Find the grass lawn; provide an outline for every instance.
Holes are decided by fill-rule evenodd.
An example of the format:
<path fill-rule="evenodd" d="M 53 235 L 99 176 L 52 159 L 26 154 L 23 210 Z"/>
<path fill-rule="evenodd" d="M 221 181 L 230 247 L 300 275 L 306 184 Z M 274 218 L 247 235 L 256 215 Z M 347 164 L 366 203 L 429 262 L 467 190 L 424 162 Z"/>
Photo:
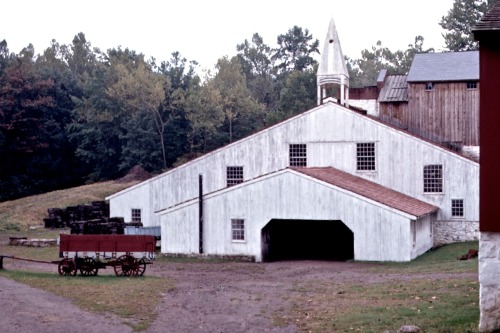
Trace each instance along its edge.
<path fill-rule="evenodd" d="M 403 325 L 418 325 L 422 332 L 450 333 L 477 332 L 479 317 L 479 285 L 477 276 L 478 266 L 477 259 L 462 261 L 456 259 L 471 248 L 478 248 L 478 242 L 468 242 L 447 245 L 429 252 L 409 263 L 384 263 L 369 269 L 376 278 L 373 283 L 322 281 L 295 284 L 290 290 L 290 298 L 292 302 L 292 308 L 276 312 L 274 317 L 276 325 L 286 325 L 293 322 L 305 332 L 384 332 L 389 329 L 394 332 Z"/>

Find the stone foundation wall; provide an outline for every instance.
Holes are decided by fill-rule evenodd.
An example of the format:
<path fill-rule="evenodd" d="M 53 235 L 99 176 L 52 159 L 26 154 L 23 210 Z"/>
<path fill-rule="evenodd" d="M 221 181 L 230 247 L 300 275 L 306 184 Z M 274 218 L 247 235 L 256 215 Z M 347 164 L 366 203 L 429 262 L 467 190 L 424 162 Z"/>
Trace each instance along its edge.
<path fill-rule="evenodd" d="M 479 244 L 479 271 L 480 293 L 480 316 L 479 329 L 482 333 L 500 329 L 500 241 L 500 233 L 486 232 L 482 232 Z"/>
<path fill-rule="evenodd" d="M 433 228 L 434 242 L 434 246 L 438 246 L 458 242 L 471 241 L 475 241 L 479 240 L 480 235 L 479 228 L 479 221 L 451 221 L 434 221 Z"/>
<path fill-rule="evenodd" d="M 166 257 L 177 258 L 182 258 L 205 259 L 216 259 L 232 261 L 245 262 L 256 262 L 255 256 L 243 255 L 228 255 L 206 254 L 199 254 L 193 253 L 189 254 L 179 253 L 162 253 L 162 255 Z"/>

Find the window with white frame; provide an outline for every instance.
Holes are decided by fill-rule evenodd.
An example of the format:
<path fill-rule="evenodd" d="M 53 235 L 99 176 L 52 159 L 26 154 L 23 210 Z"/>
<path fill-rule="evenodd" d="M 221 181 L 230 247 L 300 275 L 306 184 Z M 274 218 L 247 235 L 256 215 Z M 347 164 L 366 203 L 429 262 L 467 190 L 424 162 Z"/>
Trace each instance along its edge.
<path fill-rule="evenodd" d="M 424 166 L 423 173 L 423 193 L 443 193 L 443 166 L 439 164 L 440 165 L 428 165 Z"/>
<path fill-rule="evenodd" d="M 245 226 L 244 219 L 231 219 L 231 226 L 232 240 L 235 241 L 245 241 Z"/>
<path fill-rule="evenodd" d="M 306 144 L 290 144 L 289 149 L 289 158 L 290 166 L 301 167 L 306 167 L 307 165 L 307 148 Z"/>
<path fill-rule="evenodd" d="M 426 82 L 425 85 L 425 90 L 428 91 L 433 91 L 435 87 L 435 84 L 432 82 Z"/>
<path fill-rule="evenodd" d="M 451 204 L 451 213 L 452 217 L 463 217 L 464 215 L 464 200 L 462 199 L 452 199 Z"/>
<path fill-rule="evenodd" d="M 227 166 L 226 174 L 227 186 L 228 187 L 238 184 L 243 182 L 243 166 Z"/>
<path fill-rule="evenodd" d="M 469 81 L 466 83 L 467 87 L 468 90 L 472 90 L 477 89 L 477 82 L 475 81 Z"/>
<path fill-rule="evenodd" d="M 357 161 L 357 171 L 372 171 L 376 170 L 375 165 L 375 143 L 357 143 L 356 151 Z"/>
<path fill-rule="evenodd" d="M 131 222 L 142 222 L 141 215 L 141 209 L 131 209 Z"/>

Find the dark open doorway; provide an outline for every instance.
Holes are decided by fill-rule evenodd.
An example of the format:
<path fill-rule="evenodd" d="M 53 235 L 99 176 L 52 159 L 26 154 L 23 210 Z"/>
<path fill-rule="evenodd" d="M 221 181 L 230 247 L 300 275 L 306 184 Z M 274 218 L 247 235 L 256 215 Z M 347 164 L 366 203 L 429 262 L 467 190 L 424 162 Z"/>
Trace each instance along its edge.
<path fill-rule="evenodd" d="M 262 247 L 263 261 L 296 260 L 329 260 L 344 261 L 354 258 L 354 234 L 341 220 L 292 220 L 272 219 L 262 230 Z"/>

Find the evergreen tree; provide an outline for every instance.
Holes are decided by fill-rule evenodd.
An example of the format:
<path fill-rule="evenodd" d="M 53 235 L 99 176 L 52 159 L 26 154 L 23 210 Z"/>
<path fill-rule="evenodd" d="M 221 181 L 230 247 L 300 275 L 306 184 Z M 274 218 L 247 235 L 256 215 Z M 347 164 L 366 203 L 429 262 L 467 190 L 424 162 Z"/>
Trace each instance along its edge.
<path fill-rule="evenodd" d="M 478 43 L 474 39 L 471 31 L 474 26 L 492 6 L 496 0 L 454 0 L 453 7 L 448 11 L 447 15 L 442 17 L 439 23 L 441 27 L 447 31 L 443 36 L 445 40 L 445 45 L 448 50 L 453 51 L 459 51 L 478 50 Z"/>

